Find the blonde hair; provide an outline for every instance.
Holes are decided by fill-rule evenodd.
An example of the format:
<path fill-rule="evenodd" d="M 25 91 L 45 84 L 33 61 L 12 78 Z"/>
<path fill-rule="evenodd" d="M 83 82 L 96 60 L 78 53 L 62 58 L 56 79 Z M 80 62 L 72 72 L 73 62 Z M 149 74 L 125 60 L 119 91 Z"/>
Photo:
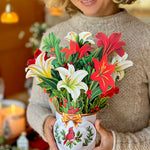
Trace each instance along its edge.
<path fill-rule="evenodd" d="M 55 7 L 65 9 L 67 13 L 71 15 L 76 13 L 79 9 L 72 4 L 70 0 L 44 0 L 45 3 L 47 7 L 52 8 L 50 7 Z M 115 3 L 120 4 L 131 4 L 137 0 L 111 0 Z"/>
<path fill-rule="evenodd" d="M 131 4 L 137 0 L 113 0 L 114 3 L 121 4 Z"/>

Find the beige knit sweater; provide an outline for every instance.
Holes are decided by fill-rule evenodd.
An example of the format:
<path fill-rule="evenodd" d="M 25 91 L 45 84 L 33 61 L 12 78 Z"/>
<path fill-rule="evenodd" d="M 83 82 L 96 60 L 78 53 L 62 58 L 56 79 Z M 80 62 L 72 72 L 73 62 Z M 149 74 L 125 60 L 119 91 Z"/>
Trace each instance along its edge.
<path fill-rule="evenodd" d="M 128 74 L 121 81 L 116 84 L 120 89 L 120 93 L 112 98 L 109 102 L 109 106 L 105 110 L 101 111 L 97 114 L 97 118 L 101 119 L 101 124 L 107 129 L 112 131 L 114 139 L 114 143 L 113 150 L 150 150 L 150 127 L 148 126 L 149 122 L 150 114 L 150 100 L 149 96 L 150 90 L 149 91 L 150 79 L 150 28 L 145 24 L 140 21 L 134 17 L 129 15 L 125 10 L 111 16 L 99 18 L 87 17 L 80 13 L 78 13 L 70 19 L 52 28 L 44 34 L 44 37 L 48 35 L 50 32 L 54 32 L 62 40 L 61 43 L 62 46 L 68 46 L 68 42 L 64 38 L 70 30 L 79 33 L 83 31 L 88 31 L 93 33 L 93 40 L 95 40 L 94 35 L 98 32 L 104 32 L 108 36 L 114 32 L 121 32 L 122 34 L 121 40 L 126 41 L 126 46 L 124 46 L 124 51 L 128 53 L 129 57 L 128 59 L 133 61 L 134 66 L 127 69 Z M 30 103 L 28 107 L 27 113 L 27 117 L 30 124 L 43 138 L 43 123 L 47 116 L 51 115 L 55 115 L 55 111 L 51 103 L 49 108 L 49 103 L 48 96 L 36 85 L 36 81 L 34 81 Z M 98 135 L 97 142 L 101 139 Z M 41 43 L 41 50 L 43 46 Z"/>

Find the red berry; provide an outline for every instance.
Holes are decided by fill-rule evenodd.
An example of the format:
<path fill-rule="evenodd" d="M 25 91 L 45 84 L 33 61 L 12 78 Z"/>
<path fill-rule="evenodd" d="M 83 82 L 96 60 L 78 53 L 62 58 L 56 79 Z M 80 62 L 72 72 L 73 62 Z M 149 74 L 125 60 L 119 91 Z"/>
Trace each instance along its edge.
<path fill-rule="evenodd" d="M 88 96 L 90 94 L 90 90 L 88 90 L 87 93 Z"/>
<path fill-rule="evenodd" d="M 89 100 L 91 97 L 91 95 L 88 95 Z"/>
<path fill-rule="evenodd" d="M 72 114 L 75 114 L 76 112 L 75 108 L 74 110 L 73 108 L 71 111 Z"/>
<path fill-rule="evenodd" d="M 73 62 L 69 62 L 69 64 L 73 65 Z"/>
<path fill-rule="evenodd" d="M 79 110 L 79 108 L 76 108 L 76 112 L 80 111 Z"/>
<path fill-rule="evenodd" d="M 67 63 L 64 63 L 63 66 L 64 68 L 68 69 L 68 67 Z"/>
<path fill-rule="evenodd" d="M 35 53 L 34 54 L 34 58 L 36 59 L 42 52 L 40 49 L 36 49 Z"/>
<path fill-rule="evenodd" d="M 92 65 L 92 63 L 88 63 L 88 65 Z"/>
<path fill-rule="evenodd" d="M 94 112 L 94 109 L 91 109 L 91 112 Z"/>
<path fill-rule="evenodd" d="M 93 93 L 91 89 L 90 92 L 91 96 Z"/>
<path fill-rule="evenodd" d="M 61 108 L 63 104 L 62 103 L 61 101 L 59 105 L 60 105 L 60 106 Z"/>
<path fill-rule="evenodd" d="M 68 114 L 71 114 L 73 112 L 70 110 L 68 110 Z"/>
<path fill-rule="evenodd" d="M 64 99 L 63 102 L 66 103 L 67 103 L 67 99 Z"/>
<path fill-rule="evenodd" d="M 35 60 L 33 59 L 29 59 L 27 62 L 27 66 L 34 64 L 35 64 Z"/>
<path fill-rule="evenodd" d="M 96 108 L 96 111 L 99 111 L 99 108 Z"/>
<path fill-rule="evenodd" d="M 66 104 L 64 104 L 65 109 L 66 108 Z"/>
<path fill-rule="evenodd" d="M 69 108 L 70 110 L 74 108 L 75 107 L 71 106 Z"/>
<path fill-rule="evenodd" d="M 97 104 L 95 107 L 96 108 L 98 108 Z"/>

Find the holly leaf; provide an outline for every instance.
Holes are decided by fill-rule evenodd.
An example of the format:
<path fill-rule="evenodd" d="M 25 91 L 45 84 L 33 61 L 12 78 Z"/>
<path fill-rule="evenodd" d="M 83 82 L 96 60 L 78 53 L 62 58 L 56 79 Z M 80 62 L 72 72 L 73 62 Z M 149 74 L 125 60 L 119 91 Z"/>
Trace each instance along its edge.
<path fill-rule="evenodd" d="M 78 145 L 74 142 L 73 143 L 74 145 Z"/>
<path fill-rule="evenodd" d="M 70 149 L 74 148 L 73 147 L 73 143 L 70 144 Z"/>
<path fill-rule="evenodd" d="M 67 147 L 70 143 L 71 142 L 67 141 L 66 145 Z"/>
<path fill-rule="evenodd" d="M 77 135 L 77 138 L 80 134 L 80 131 L 78 131 L 76 135 Z"/>
<path fill-rule="evenodd" d="M 76 140 L 78 143 L 82 141 L 83 140 L 78 139 Z"/>
<path fill-rule="evenodd" d="M 83 134 L 81 134 L 77 137 L 80 138 L 81 138 Z"/>

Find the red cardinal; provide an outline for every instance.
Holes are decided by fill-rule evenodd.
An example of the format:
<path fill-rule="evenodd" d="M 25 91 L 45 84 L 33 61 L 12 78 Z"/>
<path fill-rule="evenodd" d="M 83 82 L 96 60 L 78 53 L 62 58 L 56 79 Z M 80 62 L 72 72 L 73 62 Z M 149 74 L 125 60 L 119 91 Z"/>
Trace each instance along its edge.
<path fill-rule="evenodd" d="M 64 146 L 69 139 L 69 141 L 73 139 L 74 139 L 75 133 L 73 130 L 73 127 L 70 127 L 67 135 L 66 136 L 66 140 L 64 142 Z"/>

